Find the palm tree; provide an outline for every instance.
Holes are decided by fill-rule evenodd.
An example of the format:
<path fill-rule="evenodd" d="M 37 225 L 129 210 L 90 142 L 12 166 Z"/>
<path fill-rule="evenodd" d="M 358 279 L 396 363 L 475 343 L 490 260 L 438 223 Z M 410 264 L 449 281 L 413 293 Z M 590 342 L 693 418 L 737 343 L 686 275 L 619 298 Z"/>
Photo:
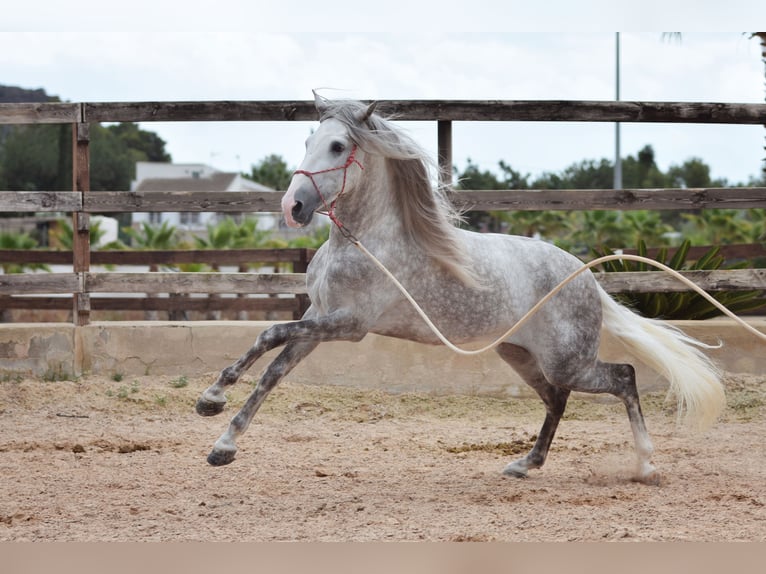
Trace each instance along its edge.
<path fill-rule="evenodd" d="M 153 226 L 147 222 L 143 222 L 140 231 L 130 228 L 124 228 L 125 233 L 131 237 L 133 245 L 139 250 L 162 249 L 173 249 L 177 244 L 177 228 L 165 221 L 158 227 Z M 152 262 L 149 271 L 154 272 L 158 271 L 158 265 Z"/>
<path fill-rule="evenodd" d="M 123 229 L 131 238 L 134 246 L 139 250 L 160 249 L 173 249 L 177 244 L 177 240 L 176 236 L 177 228 L 164 221 L 159 227 L 155 227 L 144 221 L 140 231 L 130 228 Z M 159 317 L 157 310 L 149 310 L 144 313 L 147 320 L 157 320 Z M 152 262 L 149 268 L 149 272 L 156 272 L 160 269 L 157 264 Z M 170 297 L 178 295 L 171 292 Z M 150 293 L 149 296 L 156 295 Z"/>
<path fill-rule="evenodd" d="M 0 249 L 25 250 L 29 250 L 38 247 L 38 241 L 26 233 L 16 233 L 0 232 Z M 23 273 L 27 270 L 50 270 L 46 264 L 0 263 L 0 268 L 4 274 Z"/>
<path fill-rule="evenodd" d="M 60 248 L 65 250 L 72 251 L 74 243 L 74 233 L 71 224 L 65 220 L 61 220 L 58 227 L 53 234 L 55 241 Z M 101 221 L 92 219 L 89 231 L 90 243 L 91 247 L 97 245 L 101 238 L 106 232 L 100 228 Z"/>
<path fill-rule="evenodd" d="M 16 233 L 0 232 L 0 249 L 29 250 L 38 246 L 38 242 L 26 233 Z M 23 273 L 27 270 L 50 270 L 48 266 L 44 264 L 36 264 L 10 263 L 6 262 L 0 264 L 3 274 Z M 0 322 L 10 322 L 12 319 L 11 311 L 8 305 L 5 305 L 0 302 Z M 7 297 L 10 298 L 10 295 L 0 295 L 0 300 Z"/>
<path fill-rule="evenodd" d="M 270 236 L 270 231 L 257 229 L 257 220 L 253 218 L 246 218 L 241 224 L 237 224 L 232 218 L 227 218 L 214 225 L 207 224 L 207 238 L 195 237 L 195 243 L 199 249 L 239 249 L 264 247 Z M 215 320 L 221 318 L 221 311 L 209 311 L 207 317 Z M 237 319 L 247 319 L 247 311 L 240 311 Z M 241 264 L 238 272 L 247 272 L 248 264 Z M 212 270 L 216 272 L 220 271 L 220 266 L 216 263 L 212 263 Z M 214 294 L 209 294 L 209 299 L 218 299 L 220 295 Z M 239 294 L 240 298 L 245 296 Z"/>

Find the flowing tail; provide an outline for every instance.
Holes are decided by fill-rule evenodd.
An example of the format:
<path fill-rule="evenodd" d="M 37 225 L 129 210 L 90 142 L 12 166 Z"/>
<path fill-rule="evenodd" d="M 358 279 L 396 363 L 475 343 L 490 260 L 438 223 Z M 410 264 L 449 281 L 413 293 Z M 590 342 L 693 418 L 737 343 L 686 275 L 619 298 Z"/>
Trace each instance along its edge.
<path fill-rule="evenodd" d="M 679 417 L 700 430 L 710 428 L 727 405 L 720 371 L 701 350 L 715 348 L 690 337 L 677 328 L 658 320 L 641 317 L 613 300 L 603 289 L 599 288 L 603 312 L 603 326 L 611 334 L 631 353 L 669 381 L 671 393 L 676 396 Z"/>

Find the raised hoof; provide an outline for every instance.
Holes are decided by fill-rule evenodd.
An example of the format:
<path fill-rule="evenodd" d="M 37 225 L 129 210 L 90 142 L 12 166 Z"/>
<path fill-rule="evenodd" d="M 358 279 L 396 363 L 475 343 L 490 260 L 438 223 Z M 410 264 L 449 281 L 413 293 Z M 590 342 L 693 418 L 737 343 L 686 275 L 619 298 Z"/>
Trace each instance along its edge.
<path fill-rule="evenodd" d="M 227 465 L 233 462 L 235 458 L 236 451 L 230 450 L 214 450 L 207 456 L 207 461 L 210 465 L 215 466 L 222 466 Z"/>
<path fill-rule="evenodd" d="M 214 416 L 219 414 L 223 411 L 225 406 L 225 402 L 210 401 L 203 398 L 199 398 L 196 404 L 196 411 L 199 415 L 204 416 Z"/>

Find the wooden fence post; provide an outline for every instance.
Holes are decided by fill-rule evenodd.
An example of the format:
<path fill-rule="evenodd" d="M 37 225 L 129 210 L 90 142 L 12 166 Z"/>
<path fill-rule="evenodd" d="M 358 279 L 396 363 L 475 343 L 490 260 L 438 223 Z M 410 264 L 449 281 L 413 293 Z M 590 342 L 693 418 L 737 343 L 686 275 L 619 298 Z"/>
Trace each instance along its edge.
<path fill-rule="evenodd" d="M 452 161 L 452 121 L 440 121 L 437 124 L 438 154 L 438 164 L 440 169 L 439 178 L 441 183 L 446 186 L 451 186 L 452 182 L 452 172 L 453 168 Z"/>
<path fill-rule="evenodd" d="M 74 294 L 73 301 L 73 318 L 74 324 L 80 326 L 89 324 L 91 307 L 90 302 L 90 294 L 83 291 L 85 283 L 84 276 L 90 269 L 90 217 L 88 212 L 76 210 L 73 214 L 73 271 L 81 276 L 79 292 Z M 73 185 L 73 190 L 82 194 L 90 192 L 90 179 L 89 162 L 90 158 L 89 147 L 90 136 L 88 123 L 78 122 L 73 125 L 73 161 L 72 165 Z M 82 120 L 82 107 L 79 114 Z M 83 206 L 86 199 L 83 197 Z"/>
<path fill-rule="evenodd" d="M 293 273 L 301 273 L 306 274 L 310 260 L 309 251 L 305 248 L 301 248 L 299 256 L 293 263 Z M 293 312 L 293 320 L 300 320 L 310 306 L 311 302 L 307 294 L 300 294 L 296 296 L 299 302 L 298 305 L 298 309 Z M 311 255 L 313 256 L 313 251 Z"/>

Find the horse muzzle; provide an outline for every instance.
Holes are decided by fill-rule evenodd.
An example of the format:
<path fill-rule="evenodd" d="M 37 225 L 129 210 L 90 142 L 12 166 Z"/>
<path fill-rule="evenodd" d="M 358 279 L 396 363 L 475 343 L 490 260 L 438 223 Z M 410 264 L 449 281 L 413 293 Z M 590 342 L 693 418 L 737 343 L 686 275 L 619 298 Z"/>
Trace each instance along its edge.
<path fill-rule="evenodd" d="M 310 186 L 300 186 L 293 190 L 291 186 L 283 197 L 281 204 L 283 215 L 288 226 L 296 228 L 303 227 L 310 223 L 316 210 L 321 206 L 321 198 L 317 197 L 316 191 Z"/>

